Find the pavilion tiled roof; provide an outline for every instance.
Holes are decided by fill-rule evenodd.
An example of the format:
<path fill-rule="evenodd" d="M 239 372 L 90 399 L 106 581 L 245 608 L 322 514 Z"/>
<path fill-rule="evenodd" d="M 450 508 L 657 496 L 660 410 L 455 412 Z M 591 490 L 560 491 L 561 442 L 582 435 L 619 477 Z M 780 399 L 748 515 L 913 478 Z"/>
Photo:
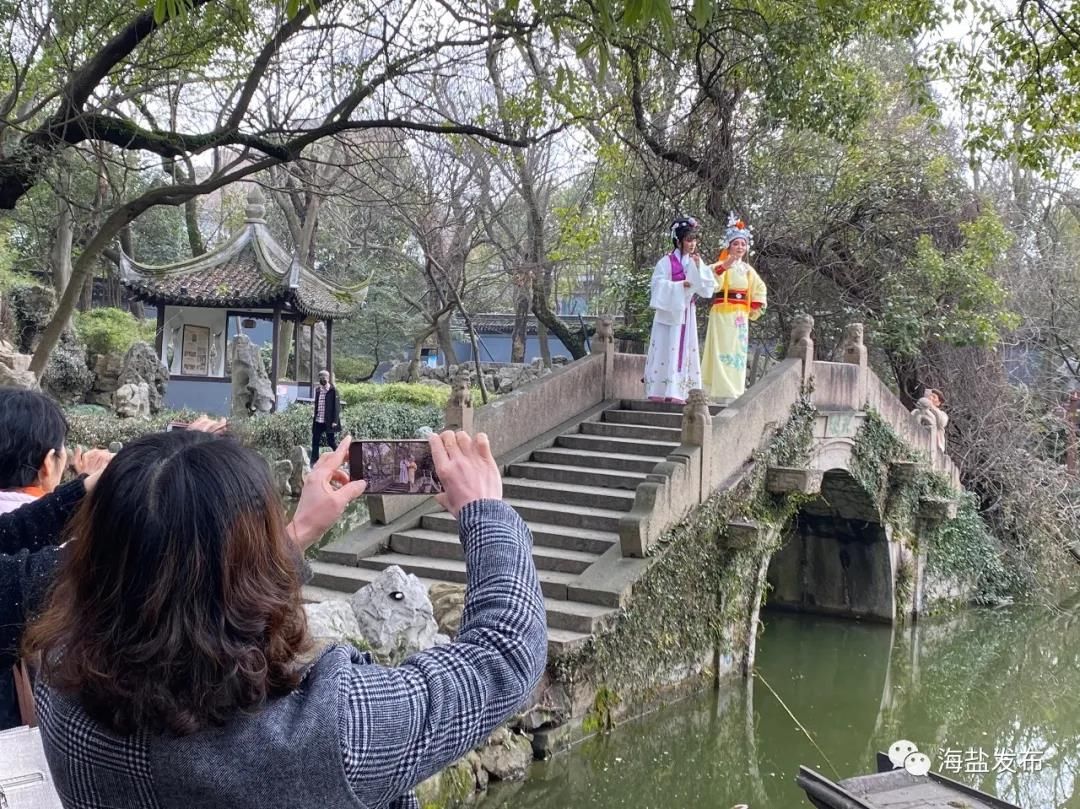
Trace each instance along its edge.
<path fill-rule="evenodd" d="M 121 253 L 121 282 L 136 298 L 156 304 L 219 308 L 269 308 L 279 304 L 304 315 L 327 319 L 346 318 L 356 313 L 366 301 L 368 282 L 353 286 L 343 286 L 323 278 L 286 251 L 273 237 L 263 218 L 262 198 L 254 193 L 249 199 L 247 222 L 228 241 L 203 255 L 169 265 L 157 266 L 141 264 Z"/>

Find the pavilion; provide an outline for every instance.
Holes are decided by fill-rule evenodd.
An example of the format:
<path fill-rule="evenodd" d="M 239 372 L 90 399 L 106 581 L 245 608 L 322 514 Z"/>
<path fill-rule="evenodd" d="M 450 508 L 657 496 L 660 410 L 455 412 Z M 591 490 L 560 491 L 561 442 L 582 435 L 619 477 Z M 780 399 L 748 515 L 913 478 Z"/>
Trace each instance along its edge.
<path fill-rule="evenodd" d="M 264 198 L 257 187 L 248 196 L 245 225 L 223 243 L 202 255 L 164 266 L 145 265 L 122 253 L 120 261 L 121 282 L 133 297 L 157 308 L 156 350 L 171 377 L 165 405 L 222 414 L 229 412 L 231 389 L 229 346 L 236 335 L 247 334 L 255 344 L 272 345 L 269 376 L 275 395 L 275 410 L 292 401 L 312 397 L 318 368 L 333 369 L 333 322 L 356 315 L 366 300 L 368 282 L 346 287 L 323 278 L 276 242 L 266 223 Z M 292 352 L 280 357 L 282 327 L 293 327 Z M 292 379 L 282 379 L 288 372 L 290 355 L 294 357 Z M 325 357 L 316 355 L 316 344 L 325 341 Z"/>

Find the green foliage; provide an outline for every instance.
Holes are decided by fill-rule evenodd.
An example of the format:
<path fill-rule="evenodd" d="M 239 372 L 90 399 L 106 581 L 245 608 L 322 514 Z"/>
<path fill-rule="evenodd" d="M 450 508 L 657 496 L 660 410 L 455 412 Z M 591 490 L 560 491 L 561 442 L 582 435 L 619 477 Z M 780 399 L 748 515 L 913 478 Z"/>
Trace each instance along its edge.
<path fill-rule="evenodd" d="M 444 408 L 450 396 L 450 387 L 407 383 L 341 383 L 336 385 L 343 405 L 357 405 L 363 403 L 393 402 L 425 407 Z"/>
<path fill-rule="evenodd" d="M 886 348 L 903 357 L 917 357 L 925 344 L 932 340 L 955 346 L 995 346 L 1002 332 L 1016 328 L 1019 324 L 1018 316 L 1006 308 L 1006 292 L 994 276 L 993 269 L 1005 261 L 1005 251 L 1012 241 L 999 218 L 992 212 L 986 211 L 973 221 L 959 224 L 964 241 L 960 250 L 945 252 L 936 247 L 928 234 L 919 237 L 910 261 L 900 272 L 886 276 L 880 335 Z"/>
<path fill-rule="evenodd" d="M 939 46 L 935 58 L 941 75 L 953 82 L 960 102 L 969 113 L 966 124 L 967 148 L 976 164 L 983 156 L 1015 160 L 1021 166 L 1037 170 L 1048 176 L 1056 176 L 1080 154 L 1080 54 L 1077 23 L 1080 13 L 1077 2 L 1002 4 L 982 0 L 956 3 L 957 22 L 970 30 L 965 39 L 946 41 Z"/>
<path fill-rule="evenodd" d="M 975 599 L 977 603 L 998 604 L 1004 598 L 1023 592 L 1025 584 L 1015 569 L 1008 565 L 1000 542 L 995 539 L 980 516 L 976 496 L 964 492 L 956 518 L 937 527 L 930 536 L 928 563 L 931 569 L 958 580 L 975 582 Z"/>
<path fill-rule="evenodd" d="M 341 417 L 343 434 L 351 434 L 354 439 L 369 438 L 414 438 L 422 427 L 439 428 L 443 415 L 441 408 L 396 402 L 370 401 L 343 407 Z M 255 447 L 271 458 L 286 458 L 296 445 L 309 447 L 311 443 L 312 412 L 310 405 L 293 405 L 282 412 L 237 422 L 230 428 L 247 443 Z"/>
<path fill-rule="evenodd" d="M 979 514 L 975 497 L 969 493 L 957 492 L 943 476 L 928 469 L 919 470 L 912 481 L 900 482 L 892 480 L 889 474 L 890 463 L 920 460 L 875 411 L 870 410 L 856 438 L 853 450 L 852 474 L 875 501 L 876 506 L 899 537 L 915 538 L 921 536 L 927 541 L 928 567 L 939 575 L 972 586 L 975 600 L 981 603 L 998 603 L 1003 597 L 1018 594 L 1024 583 L 1005 562 L 1005 552 L 1000 542 L 993 537 Z M 934 498 L 961 499 L 957 517 L 936 526 L 928 533 L 917 523 L 920 500 Z M 897 582 L 898 598 L 903 595 L 900 591 L 912 584 L 913 572 L 901 570 Z"/>
<path fill-rule="evenodd" d="M 395 402 L 365 402 L 342 410 L 343 433 L 351 434 L 355 438 L 414 438 L 422 427 L 439 428 L 442 422 L 442 412 L 440 408 Z M 229 431 L 240 440 L 258 450 L 271 460 L 288 457 L 295 446 L 311 447 L 312 407 L 304 405 L 294 405 L 281 412 L 244 420 L 230 420 Z M 159 413 L 148 420 L 118 418 L 101 408 L 88 412 L 83 408 L 72 408 L 68 412 L 70 442 L 90 447 L 106 447 L 113 441 L 126 443 L 146 433 L 163 430 L 170 421 L 190 422 L 199 414 L 188 411 L 171 411 Z"/>
<path fill-rule="evenodd" d="M 339 389 L 342 383 L 358 383 L 370 376 L 375 367 L 373 360 L 369 357 L 343 356 L 334 356 L 334 373 Z"/>
<path fill-rule="evenodd" d="M 157 325 L 151 320 L 140 321 L 129 312 L 114 308 L 101 308 L 79 313 L 76 317 L 76 330 L 90 354 L 124 354 L 136 341 L 144 341 L 153 344 Z"/>
<path fill-rule="evenodd" d="M 188 411 L 163 411 L 147 420 L 118 418 L 112 412 L 102 408 L 83 406 L 77 406 L 68 409 L 65 414 L 69 424 L 68 444 L 72 446 L 79 445 L 86 447 L 108 448 L 111 443 L 116 442 L 126 444 L 143 435 L 164 430 L 171 421 L 190 422 L 200 414 Z"/>

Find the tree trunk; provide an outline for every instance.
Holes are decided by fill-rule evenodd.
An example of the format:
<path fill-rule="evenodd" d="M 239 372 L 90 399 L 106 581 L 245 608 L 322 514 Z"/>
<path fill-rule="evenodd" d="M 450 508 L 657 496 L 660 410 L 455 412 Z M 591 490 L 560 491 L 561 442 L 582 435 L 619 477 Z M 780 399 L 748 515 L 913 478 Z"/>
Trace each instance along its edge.
<path fill-rule="evenodd" d="M 527 334 L 531 305 L 531 286 L 527 281 L 517 286 L 516 294 L 510 361 L 514 363 L 524 363 L 526 354 Z"/>
<path fill-rule="evenodd" d="M 71 261 L 73 234 L 73 220 L 71 208 L 65 199 L 59 198 L 58 203 L 56 231 L 50 252 L 50 262 L 53 286 L 59 299 L 64 293 L 71 278 L 72 272 L 72 265 Z"/>
<path fill-rule="evenodd" d="M 552 363 L 551 352 L 548 337 L 548 330 L 542 322 L 538 323 L 537 334 L 540 352 L 544 368 L 552 368 Z"/>
<path fill-rule="evenodd" d="M 414 341 L 412 356 L 409 363 L 407 375 L 407 381 L 411 383 L 418 382 L 420 377 L 419 368 L 423 345 L 431 331 Z"/>
<path fill-rule="evenodd" d="M 533 312 L 540 323 L 557 336 L 575 360 L 586 356 L 584 344 L 584 335 L 572 332 L 564 323 L 557 318 L 551 309 L 544 293 L 542 277 L 535 277 L 533 284 Z"/>
<path fill-rule="evenodd" d="M 78 306 L 79 311 L 84 312 L 89 311 L 92 307 L 93 288 L 95 279 L 95 273 L 90 273 L 85 279 Z"/>
<path fill-rule="evenodd" d="M 198 219 L 197 198 L 191 198 L 184 203 L 185 224 L 190 251 L 193 257 L 203 255 L 206 251 L 205 245 L 198 224 Z M 195 179 L 192 175 L 192 181 Z"/>
<path fill-rule="evenodd" d="M 460 361 L 456 353 L 454 346 L 450 328 L 450 319 L 449 315 L 444 315 L 436 321 L 435 332 L 439 347 L 444 354 L 448 365 L 457 365 Z"/>

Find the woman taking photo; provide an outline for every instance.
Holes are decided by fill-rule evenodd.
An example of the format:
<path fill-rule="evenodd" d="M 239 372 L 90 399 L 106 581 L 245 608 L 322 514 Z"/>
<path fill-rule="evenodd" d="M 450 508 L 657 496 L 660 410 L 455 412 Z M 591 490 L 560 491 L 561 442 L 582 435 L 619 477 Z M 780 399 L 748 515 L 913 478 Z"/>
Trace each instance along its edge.
<path fill-rule="evenodd" d="M 348 646 L 313 652 L 300 599 L 302 552 L 322 535 L 365 486 L 341 473 L 350 439 L 322 457 L 311 472 L 289 527 L 265 461 L 233 440 L 183 431 L 146 436 L 125 447 L 110 464 L 72 523 L 73 544 L 45 613 L 28 631 L 23 651 L 41 661 L 35 695 L 45 748 L 58 793 L 67 809 L 201 807 L 414 807 L 413 786 L 465 754 L 519 707 L 543 672 L 546 650 L 545 614 L 526 525 L 502 500 L 501 480 L 485 436 L 447 433 L 431 438 L 433 461 L 446 489 L 440 500 L 458 519 L 467 565 L 468 590 L 462 629 L 455 642 L 416 654 L 396 668 L 385 668 Z"/>

